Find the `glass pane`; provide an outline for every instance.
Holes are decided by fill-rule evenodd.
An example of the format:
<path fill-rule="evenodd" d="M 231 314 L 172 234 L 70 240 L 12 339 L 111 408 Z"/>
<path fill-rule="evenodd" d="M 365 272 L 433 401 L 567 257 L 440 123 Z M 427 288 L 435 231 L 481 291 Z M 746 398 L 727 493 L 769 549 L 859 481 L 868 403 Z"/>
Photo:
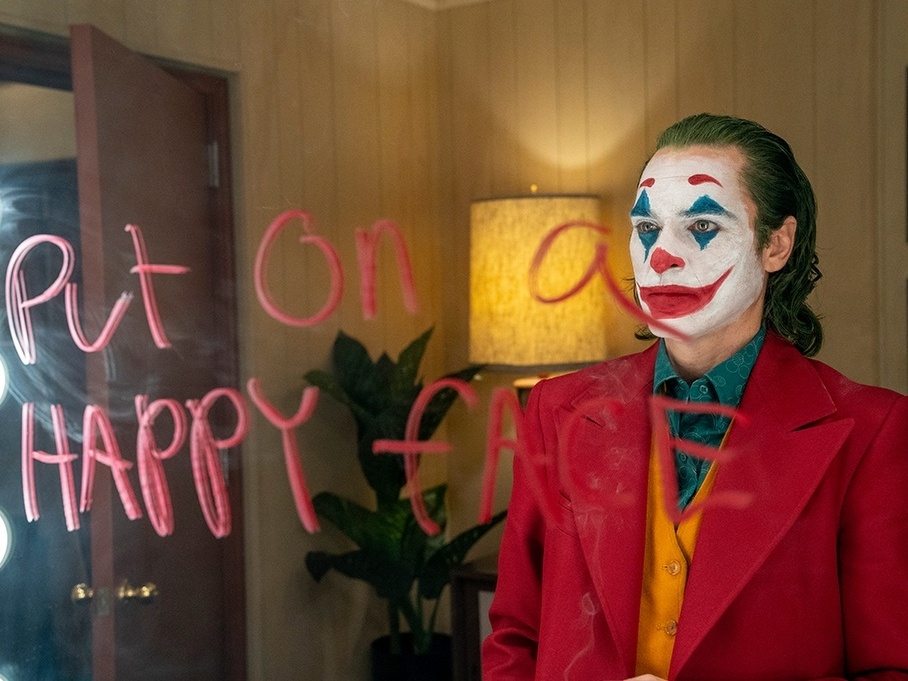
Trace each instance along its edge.
<path fill-rule="evenodd" d="M 0 567 L 0 680 L 49 679 L 88 679 L 91 675 L 91 600 L 72 600 L 73 589 L 78 584 L 90 585 L 90 538 L 86 515 L 81 518 L 86 527 L 68 530 L 59 465 L 35 462 L 32 484 L 22 460 L 22 441 L 30 429 L 33 435 L 33 450 L 57 455 L 61 447 L 54 435 L 65 431 L 68 451 L 80 453 L 81 418 L 85 400 L 85 359 L 69 336 L 62 294 L 29 309 L 36 350 L 35 364 L 24 363 L 13 341 L 8 315 L 13 313 L 7 298 L 0 327 L 0 373 L 8 386 L 0 399 L 0 511 L 9 521 L 9 557 Z M 63 237 L 79 253 L 78 213 L 72 92 L 4 82 L 0 86 L 0 208 L 0 265 L 5 276 L 18 246 L 37 233 Z M 63 250 L 51 243 L 40 243 L 22 259 L 22 284 L 29 297 L 37 296 L 55 281 L 64 265 Z M 55 427 L 51 415 L 51 405 L 61 406 L 64 420 Z M 73 461 L 75 500 L 78 504 L 79 464 Z M 30 522 L 27 507 L 41 516 Z M 33 404 L 33 418 L 22 406 Z M 70 281 L 78 283 L 78 265 Z"/>

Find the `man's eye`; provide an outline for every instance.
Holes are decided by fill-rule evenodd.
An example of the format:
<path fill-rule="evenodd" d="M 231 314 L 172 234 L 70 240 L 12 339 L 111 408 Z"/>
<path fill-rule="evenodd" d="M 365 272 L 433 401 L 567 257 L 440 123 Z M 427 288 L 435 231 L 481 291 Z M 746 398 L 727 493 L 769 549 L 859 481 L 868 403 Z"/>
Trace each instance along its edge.
<path fill-rule="evenodd" d="M 640 222 L 635 224 L 635 228 L 638 233 L 651 233 L 655 232 L 659 230 L 659 226 L 655 223 L 651 222 Z"/>
<path fill-rule="evenodd" d="M 689 228 L 693 232 L 703 234 L 718 231 L 719 228 L 717 224 L 708 220 L 698 220 Z"/>

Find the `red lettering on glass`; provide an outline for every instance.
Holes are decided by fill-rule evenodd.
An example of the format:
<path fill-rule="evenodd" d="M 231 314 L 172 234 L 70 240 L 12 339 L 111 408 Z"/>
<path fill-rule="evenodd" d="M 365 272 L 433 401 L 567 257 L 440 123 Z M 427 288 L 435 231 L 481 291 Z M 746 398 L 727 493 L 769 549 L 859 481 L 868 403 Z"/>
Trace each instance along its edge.
<path fill-rule="evenodd" d="M 380 220 L 373 224 L 370 230 L 358 229 L 355 234 L 355 239 L 360 275 L 360 286 L 364 319 L 373 319 L 376 314 L 376 281 L 378 244 L 382 234 L 387 234 L 392 238 L 401 285 L 406 309 L 413 315 L 419 310 L 412 268 L 407 247 L 399 226 L 391 220 Z"/>
<path fill-rule="evenodd" d="M 67 322 L 71 336 L 79 349 L 87 353 L 99 351 L 107 346 L 120 323 L 133 297 L 131 293 L 123 292 L 115 304 L 102 330 L 94 343 L 89 342 L 85 335 L 78 317 L 77 285 L 73 283 L 68 283 L 65 288 L 65 305 Z"/>
<path fill-rule="evenodd" d="M 162 537 L 171 535 L 175 527 L 171 498 L 163 466 L 163 461 L 174 456 L 185 441 L 187 425 L 186 415 L 180 403 L 173 399 L 160 399 L 149 403 L 147 395 L 138 395 L 134 398 L 138 424 L 136 453 L 141 490 L 149 519 L 156 533 Z M 170 444 L 163 449 L 159 446 L 153 429 L 156 418 L 165 410 L 169 411 L 173 424 L 173 432 Z"/>
<path fill-rule="evenodd" d="M 281 434 L 286 468 L 298 516 L 306 530 L 312 533 L 319 531 L 320 527 L 311 499 L 299 455 L 294 429 L 309 420 L 315 408 L 319 392 L 316 387 L 307 387 L 302 394 L 299 408 L 291 418 L 286 418 L 265 398 L 258 379 L 252 377 L 247 384 L 247 389 L 252 400 L 269 422 L 280 430 Z"/>
<path fill-rule="evenodd" d="M 110 468 L 115 481 L 115 485 L 127 516 L 131 521 L 142 517 L 142 513 L 126 472 L 133 464 L 123 459 L 108 414 L 98 405 L 87 405 L 83 414 L 83 440 L 82 483 L 80 509 L 84 513 L 91 509 L 96 462 L 104 464 Z M 96 434 L 101 434 L 104 448 L 99 448 L 96 444 Z"/>
<path fill-rule="evenodd" d="M 429 516 L 425 506 L 418 474 L 418 455 L 422 453 L 447 453 L 452 447 L 447 441 L 419 441 L 419 429 L 424 412 L 429 402 L 436 393 L 445 388 L 454 389 L 472 410 L 478 398 L 472 387 L 463 380 L 454 378 L 441 378 L 423 388 L 412 405 L 405 428 L 405 440 L 378 439 L 373 442 L 373 454 L 399 454 L 403 455 L 410 504 L 417 522 L 427 535 L 437 535 L 441 529 Z"/>
<path fill-rule="evenodd" d="M 16 350 L 22 364 L 28 365 L 36 363 L 36 348 L 30 308 L 48 301 L 60 292 L 71 276 L 73 269 L 74 253 L 71 244 L 63 238 L 52 235 L 43 234 L 29 237 L 22 241 L 12 254 L 6 273 L 6 305 L 12 339 Z M 57 277 L 43 292 L 33 297 L 28 296 L 23 268 L 24 259 L 33 249 L 44 242 L 59 247 L 63 257 Z"/>
<path fill-rule="evenodd" d="M 36 521 L 40 516 L 36 490 L 34 464 L 35 460 L 48 464 L 57 464 L 59 472 L 64 513 L 67 529 L 72 532 L 81 526 L 76 505 L 72 463 L 78 456 L 70 454 L 62 405 L 51 405 L 51 411 L 57 454 L 52 454 L 34 449 L 34 403 L 24 403 L 22 414 L 22 442 L 21 446 L 22 464 L 23 497 L 27 521 Z"/>
<path fill-rule="evenodd" d="M 188 267 L 173 265 L 149 264 L 147 252 L 141 229 L 135 225 L 126 225 L 125 230 L 131 235 L 138 264 L 129 271 L 139 275 L 141 289 L 146 316 L 155 345 L 159 348 L 169 348 L 171 344 L 163 327 L 158 307 L 153 284 L 150 274 L 184 274 L 189 271 Z"/>
<path fill-rule="evenodd" d="M 607 247 L 604 241 L 597 242 L 593 257 L 586 270 L 579 280 L 569 290 L 550 296 L 543 295 L 539 289 L 539 271 L 543 264 L 547 253 L 562 234 L 574 228 L 588 229 L 600 235 L 603 239 L 608 234 L 608 230 L 603 226 L 587 221 L 569 221 L 556 227 L 546 235 L 540 243 L 532 259 L 529 274 L 531 295 L 537 300 L 544 303 L 556 303 L 564 301 L 580 292 L 605 265 L 607 257 Z"/>
<path fill-rule="evenodd" d="M 328 318 L 339 305 L 343 292 L 343 272 L 340 258 L 336 250 L 324 237 L 312 235 L 311 214 L 298 210 L 290 210 L 281 214 L 271 223 L 262 239 L 256 256 L 254 268 L 254 285 L 257 297 L 264 310 L 275 319 L 287 325 L 297 327 L 307 327 L 316 325 Z M 280 232 L 294 219 L 298 219 L 302 222 L 304 235 L 300 237 L 300 244 L 314 244 L 323 254 L 329 266 L 331 275 L 331 286 L 328 298 L 321 310 L 311 317 L 300 318 L 285 313 L 273 301 L 266 282 L 267 269 L 271 249 Z"/>
<path fill-rule="evenodd" d="M 138 425 L 136 452 L 141 491 L 151 524 L 161 537 L 174 532 L 173 510 L 163 462 L 177 454 L 189 435 L 193 477 L 204 517 L 215 537 L 227 536 L 232 523 L 220 450 L 239 444 L 248 431 L 248 409 L 241 395 L 233 388 L 217 388 L 201 399 L 186 402 L 192 419 L 191 428 L 178 401 L 135 396 Z M 327 239 L 314 233 L 310 214 L 292 209 L 279 215 L 268 227 L 256 255 L 253 277 L 257 298 L 270 316 L 290 326 L 309 327 L 326 320 L 339 306 L 343 292 L 343 269 L 337 251 Z M 83 352 L 96 352 L 108 346 L 134 296 L 123 292 L 93 343 L 86 338 L 78 313 L 78 288 L 71 280 L 74 258 L 73 248 L 63 237 L 39 234 L 23 241 L 13 254 L 6 272 L 6 299 L 12 339 L 23 365 L 36 363 L 36 346 L 31 309 L 64 292 L 67 325 L 75 343 Z M 23 494 L 28 520 L 37 520 L 39 512 L 35 483 L 35 461 L 59 466 L 67 528 L 79 528 L 78 512 L 90 510 L 96 462 L 109 466 L 128 518 L 135 519 L 143 515 L 127 475 L 132 464 L 122 458 L 107 412 L 94 405 L 85 408 L 81 499 L 77 506 L 71 463 L 77 457 L 68 450 L 62 406 L 51 406 L 57 452 L 53 454 L 34 450 L 34 404 L 25 404 L 22 427 Z M 567 222 L 548 232 L 534 255 L 529 274 L 532 295 L 544 303 L 558 303 L 578 293 L 598 274 L 621 309 L 652 327 L 680 334 L 644 313 L 626 297 L 607 264 L 606 228 L 592 222 Z M 523 442 L 524 417 L 512 392 L 501 388 L 492 392 L 479 513 L 480 523 L 491 518 L 495 481 L 501 450 L 507 448 L 525 459 L 532 489 L 545 513 L 559 520 L 559 490 L 569 494 L 581 480 L 572 480 L 561 450 L 551 471 L 538 451 Z M 318 247 L 331 270 L 331 285 L 324 306 L 312 317 L 297 317 L 283 312 L 273 300 L 266 284 L 269 256 L 278 236 L 294 219 L 302 222 L 301 244 Z M 440 531 L 425 508 L 418 472 L 418 455 L 425 453 L 446 453 L 452 448 L 448 442 L 419 441 L 419 428 L 424 410 L 438 390 L 454 389 L 472 409 L 477 399 L 470 385 L 456 379 L 440 379 L 423 390 L 410 412 L 403 440 L 377 440 L 372 452 L 403 455 L 410 502 L 420 527 L 430 535 Z M 391 220 L 378 220 L 368 229 L 356 229 L 355 238 L 364 319 L 374 318 L 377 310 L 377 257 L 383 234 L 392 240 L 405 308 L 415 314 L 418 304 L 410 257 L 400 227 Z M 300 520 L 310 533 L 320 527 L 307 487 L 294 429 L 311 419 L 317 401 L 318 389 L 308 388 L 303 392 L 298 411 L 288 419 L 265 399 L 256 378 L 248 381 L 249 394 L 266 419 L 281 431 L 286 469 Z M 577 282 L 551 296 L 539 291 L 539 272 L 556 240 L 572 229 L 592 230 L 600 237 L 590 262 Z M 150 263 L 141 229 L 128 224 L 138 264 L 129 271 L 139 275 L 146 318 L 157 348 L 171 346 L 161 319 L 152 274 L 186 274 L 188 267 Z M 54 281 L 37 295 L 26 289 L 26 256 L 45 242 L 61 250 L 62 263 Z M 654 434 L 660 458 L 670 456 L 671 448 L 680 443 L 686 451 L 717 460 L 728 454 L 669 437 L 665 420 L 654 415 L 668 408 L 655 397 L 653 402 Z M 223 397 L 231 401 L 238 415 L 234 434 L 221 440 L 214 437 L 208 416 L 214 402 Z M 166 447 L 158 443 L 154 431 L 155 420 L 166 410 L 173 420 L 173 433 Z M 750 497 L 738 492 L 712 496 L 708 503 L 744 504 Z M 620 489 L 602 500 L 605 507 L 630 501 Z M 513 439 L 503 435 L 504 412 L 509 412 L 517 432 Z M 672 476 L 666 476 L 666 494 L 675 495 L 669 510 L 676 508 L 677 489 Z M 560 447 L 572 438 L 579 423 L 570 422 Z M 603 400 L 603 410 L 619 408 L 613 402 Z M 711 407 L 696 406 L 695 410 L 710 411 Z"/>
<path fill-rule="evenodd" d="M 530 283 L 531 295 L 537 300 L 544 303 L 556 303 L 564 301 L 580 292 L 598 272 L 611 296 L 622 310 L 643 323 L 655 329 L 667 332 L 682 340 L 688 340 L 686 335 L 674 329 L 671 325 L 652 318 L 624 295 L 607 262 L 608 249 L 604 239 L 610 232 L 605 226 L 586 221 L 570 221 L 556 227 L 546 235 L 535 252 L 530 268 Z M 587 269 L 578 281 L 566 291 L 550 296 L 543 295 L 539 290 L 539 273 L 548 252 L 560 236 L 571 229 L 582 229 L 591 230 L 603 238 L 597 243 L 593 257 Z"/>
<path fill-rule="evenodd" d="M 483 524 L 491 520 L 495 483 L 501 449 L 509 449 L 517 456 L 524 456 L 523 445 L 525 441 L 524 428 L 524 417 L 518 399 L 512 390 L 499 387 L 492 391 L 487 434 L 481 500 L 477 523 Z M 509 413 L 515 428 L 515 438 L 505 438 L 502 434 L 503 414 L 506 409 Z"/>
<path fill-rule="evenodd" d="M 189 400 L 185 403 L 193 417 L 190 433 L 190 453 L 194 480 L 199 501 L 207 524 L 213 535 L 220 538 L 228 535 L 231 530 L 231 514 L 223 469 L 219 451 L 238 445 L 248 432 L 248 410 L 242 396 L 233 388 L 218 388 L 208 392 L 201 400 Z M 214 437 L 208 417 L 211 407 L 221 397 L 227 398 L 234 406 L 237 418 L 234 434 L 220 440 Z"/>

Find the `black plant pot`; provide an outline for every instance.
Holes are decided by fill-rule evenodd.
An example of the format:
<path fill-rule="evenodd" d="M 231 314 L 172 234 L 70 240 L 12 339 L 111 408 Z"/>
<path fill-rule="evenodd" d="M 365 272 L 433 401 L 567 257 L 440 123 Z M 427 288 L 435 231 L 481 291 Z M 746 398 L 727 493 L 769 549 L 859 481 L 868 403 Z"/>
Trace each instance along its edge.
<path fill-rule="evenodd" d="M 402 651 L 400 655 L 392 655 L 390 648 L 390 635 L 382 636 L 371 643 L 372 681 L 452 681 L 452 659 L 451 636 L 444 634 L 434 634 L 428 652 L 416 656 L 412 650 L 412 636 L 405 632 L 400 634 Z"/>

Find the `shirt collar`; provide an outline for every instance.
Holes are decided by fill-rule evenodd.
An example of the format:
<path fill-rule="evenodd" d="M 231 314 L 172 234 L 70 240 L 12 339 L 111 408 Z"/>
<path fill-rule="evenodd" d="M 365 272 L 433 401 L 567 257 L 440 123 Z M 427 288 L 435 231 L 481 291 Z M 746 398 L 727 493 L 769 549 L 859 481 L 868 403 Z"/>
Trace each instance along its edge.
<path fill-rule="evenodd" d="M 712 389 L 720 404 L 736 407 L 739 403 L 748 379 L 765 338 L 766 328 L 762 326 L 753 338 L 733 355 L 713 368 L 702 377 L 694 381 L 693 385 L 708 384 Z M 664 391 L 671 397 L 686 399 L 692 387 L 677 374 L 669 359 L 664 340 L 660 340 L 656 358 L 654 374 L 654 394 Z"/>

